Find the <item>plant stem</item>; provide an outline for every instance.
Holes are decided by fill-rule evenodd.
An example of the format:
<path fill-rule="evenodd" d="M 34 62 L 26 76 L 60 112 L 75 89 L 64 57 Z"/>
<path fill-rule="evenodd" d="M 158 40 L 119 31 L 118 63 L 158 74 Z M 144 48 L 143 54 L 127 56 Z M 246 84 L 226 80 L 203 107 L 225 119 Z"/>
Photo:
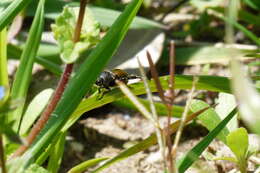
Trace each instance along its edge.
<path fill-rule="evenodd" d="M 0 164 L 2 171 L 2 173 L 7 173 L 5 161 L 4 150 L 2 136 L 2 134 L 0 134 Z"/>
<path fill-rule="evenodd" d="M 19 148 L 18 149 L 13 155 L 14 157 L 22 155 L 33 142 L 39 133 L 43 128 L 44 127 L 55 108 L 62 96 L 70 77 L 73 70 L 73 63 L 71 64 L 66 64 L 65 69 L 60 80 L 52 98 L 44 112 L 42 113 L 40 118 L 31 130 L 27 138 L 26 139 L 27 145 L 24 145 Z M 78 42 L 80 39 L 80 35 L 84 17 L 85 9 L 87 2 L 87 0 L 81 0 L 80 4 L 80 8 L 77 22 L 74 33 L 74 40 L 73 38 L 74 43 Z"/>
<path fill-rule="evenodd" d="M 168 113 L 167 120 L 168 118 L 167 124 L 166 137 L 167 141 L 166 139 L 168 149 L 168 153 L 167 157 L 168 161 L 168 168 L 170 173 L 173 173 L 174 171 L 173 159 L 172 154 L 172 144 L 171 135 L 169 131 L 171 122 L 172 111 L 172 107 L 174 100 L 175 96 L 174 91 L 174 87 L 175 69 L 175 46 L 173 41 L 171 41 L 170 44 L 170 50 L 169 69 L 170 73 L 169 88 L 169 93 L 168 97 L 165 93 L 164 97 L 169 100 L 167 104 L 166 105 L 167 111 L 168 109 Z"/>

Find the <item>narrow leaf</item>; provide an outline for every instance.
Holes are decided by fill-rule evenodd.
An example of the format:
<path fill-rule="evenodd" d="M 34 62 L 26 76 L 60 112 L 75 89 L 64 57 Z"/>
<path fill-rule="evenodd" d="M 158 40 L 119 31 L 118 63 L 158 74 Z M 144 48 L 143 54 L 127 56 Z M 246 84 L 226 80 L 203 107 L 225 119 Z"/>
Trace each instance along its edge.
<path fill-rule="evenodd" d="M 103 157 L 105 158 L 97 158 L 89 160 L 86 161 L 79 164 L 68 171 L 68 173 L 79 173 L 83 172 L 89 168 L 96 165 L 97 164 L 103 161 L 109 159 L 107 158 Z"/>
<path fill-rule="evenodd" d="M 227 124 L 235 115 L 237 111 L 236 109 L 237 108 L 233 109 L 225 119 L 221 121 L 222 122 L 215 128 L 194 147 L 186 154 L 178 167 L 179 173 L 183 173 L 198 159 L 201 154 L 208 146 L 217 136 L 221 131 Z"/>
<path fill-rule="evenodd" d="M 39 3 L 36 14 L 33 21 L 28 37 L 25 48 L 21 56 L 21 59 L 19 67 L 15 75 L 15 77 L 13 85 L 11 92 L 11 99 L 16 100 L 14 99 L 22 100 L 24 101 L 26 97 L 28 89 L 32 74 L 32 69 L 35 58 L 39 45 L 41 38 L 44 22 L 44 0 L 41 0 Z M 8 117 L 10 118 L 9 121 L 15 121 L 13 128 L 17 131 L 21 120 L 24 104 L 23 102 L 15 111 L 13 111 Z"/>
<path fill-rule="evenodd" d="M 10 23 L 11 23 L 11 22 L 17 14 L 27 6 L 32 0 L 14 0 L 5 10 L 0 13 L 0 31 Z"/>

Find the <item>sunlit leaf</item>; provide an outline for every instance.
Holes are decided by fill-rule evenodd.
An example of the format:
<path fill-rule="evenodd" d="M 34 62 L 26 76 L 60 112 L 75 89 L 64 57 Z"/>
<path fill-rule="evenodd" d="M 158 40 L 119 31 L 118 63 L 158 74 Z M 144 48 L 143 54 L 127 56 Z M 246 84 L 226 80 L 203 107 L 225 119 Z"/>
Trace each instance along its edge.
<path fill-rule="evenodd" d="M 77 7 L 73 7 L 65 6 L 62 12 L 57 18 L 55 24 L 51 25 L 52 30 L 54 34 L 54 37 L 58 42 L 61 52 L 61 56 L 62 60 L 66 63 L 72 63 L 76 61 L 79 57 L 80 53 L 81 53 L 85 50 L 90 48 L 96 45 L 100 40 L 100 27 L 99 23 L 95 20 L 90 9 L 86 7 L 86 10 L 83 23 L 81 32 L 80 39 L 77 43 L 74 43 L 74 30 L 76 25 L 77 19 L 77 17 L 79 13 L 79 8 Z"/>

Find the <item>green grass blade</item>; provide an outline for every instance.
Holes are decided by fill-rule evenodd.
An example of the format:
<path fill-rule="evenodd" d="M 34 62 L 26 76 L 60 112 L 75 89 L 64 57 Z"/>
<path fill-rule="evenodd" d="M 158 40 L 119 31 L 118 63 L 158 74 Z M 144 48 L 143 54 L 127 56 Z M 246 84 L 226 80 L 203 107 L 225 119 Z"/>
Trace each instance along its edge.
<path fill-rule="evenodd" d="M 137 110 L 136 107 L 127 99 L 119 99 L 121 100 L 114 101 L 112 104 L 121 108 L 125 108 L 138 111 Z M 154 103 L 158 114 L 159 115 L 167 116 L 168 112 L 166 106 L 160 102 L 156 102 Z M 182 106 L 177 105 L 173 105 L 173 107 L 172 116 L 177 117 L 181 117 L 182 113 L 183 113 L 184 109 Z M 148 110 L 149 108 L 149 101 L 146 99 L 138 98 L 138 101 L 142 103 Z"/>
<path fill-rule="evenodd" d="M 0 33 L 0 85 L 7 87 L 8 87 L 9 83 L 8 85 L 8 81 L 7 64 L 7 43 L 6 39 L 7 35 L 6 29 L 3 29 Z"/>
<path fill-rule="evenodd" d="M 17 14 L 27 6 L 32 0 L 14 0 L 5 10 L 0 13 L 0 31 L 10 23 L 11 23 L 11 22 Z"/>
<path fill-rule="evenodd" d="M 27 166 L 43 151 L 68 120 L 70 116 L 76 108 L 84 96 L 91 88 L 96 79 L 116 50 L 124 37 L 132 21 L 140 7 L 142 3 L 142 0 L 133 0 L 126 8 L 124 12 L 119 17 L 103 39 L 91 53 L 82 65 L 75 75 L 70 81 L 67 88 L 66 88 L 63 96 L 46 125 L 39 135 L 36 140 L 23 157 L 26 160 Z"/>
<path fill-rule="evenodd" d="M 201 154 L 221 131 L 233 117 L 234 116 L 236 115 L 238 109 L 234 108 L 225 119 L 221 121 L 216 128 L 215 128 L 194 147 L 186 154 L 184 158 L 181 162 L 179 168 L 178 166 L 179 172 L 179 173 L 183 173 L 192 165 L 194 161 L 196 161 Z"/>
<path fill-rule="evenodd" d="M 82 101 L 69 120 L 63 130 L 67 130 L 71 125 L 75 123 L 82 114 L 92 109 L 100 107 L 104 105 L 125 97 L 123 93 L 117 88 L 113 88 L 110 92 L 105 94 L 102 99 L 98 100 L 96 95 Z M 196 84 L 196 89 L 201 90 L 206 90 L 218 92 L 230 92 L 229 82 L 230 84 L 230 82 L 228 78 L 215 76 L 198 76 L 198 81 Z M 193 76 L 187 75 L 176 75 L 175 80 L 175 88 L 178 89 L 191 89 L 192 86 Z M 145 90 L 144 86 L 142 82 L 141 82 L 133 84 L 128 86 L 132 89 L 132 92 L 136 95 L 144 94 Z M 168 87 L 169 76 L 162 76 L 164 77 L 160 77 L 160 81 L 164 89 L 167 89 Z M 156 91 L 156 87 L 154 84 L 153 80 L 152 80 L 148 82 L 152 92 Z"/>
<path fill-rule="evenodd" d="M 6 29 L 2 29 L 4 30 L 0 31 L 0 85 L 2 88 L 3 92 L 0 97 L 0 107 L 2 106 L 7 99 L 9 94 L 9 84 L 7 68 L 7 43 L 6 39 L 7 35 Z"/>
<path fill-rule="evenodd" d="M 68 173 L 80 173 L 84 171 L 93 166 L 94 166 L 102 161 L 109 159 L 107 158 L 103 157 L 105 158 L 97 158 L 89 160 L 86 161 L 79 164 L 68 171 Z"/>
<path fill-rule="evenodd" d="M 44 0 L 41 0 L 39 3 L 36 14 L 31 27 L 26 44 L 25 48 L 21 56 L 21 59 L 19 67 L 15 75 L 15 77 L 13 85 L 11 92 L 11 99 L 16 100 L 25 100 L 27 93 L 32 74 L 32 69 L 37 52 L 41 38 L 44 22 Z M 24 104 L 23 102 L 19 107 L 9 114 L 9 121 L 15 121 L 14 124 L 13 128 L 17 131 L 21 120 Z"/>
<path fill-rule="evenodd" d="M 57 142 L 55 144 L 52 149 L 48 163 L 48 165 L 47 170 L 52 173 L 57 173 L 60 167 L 61 161 L 62 161 L 62 157 L 64 152 L 66 134 L 68 133 L 64 132 L 59 136 L 59 137 Z"/>

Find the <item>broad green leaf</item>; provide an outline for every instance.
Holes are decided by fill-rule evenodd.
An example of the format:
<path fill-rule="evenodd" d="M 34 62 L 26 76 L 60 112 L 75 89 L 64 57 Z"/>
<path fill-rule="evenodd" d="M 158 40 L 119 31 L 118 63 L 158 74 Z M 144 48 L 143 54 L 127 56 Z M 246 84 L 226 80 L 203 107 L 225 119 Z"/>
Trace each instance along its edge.
<path fill-rule="evenodd" d="M 120 12 L 115 10 L 102 8 L 98 7 L 90 7 L 90 8 L 93 12 L 94 16 L 101 24 L 101 25 L 110 27 L 118 16 L 122 13 Z M 130 26 L 131 29 L 147 29 L 156 28 L 165 29 L 166 27 L 164 25 L 154 21 L 141 17 L 135 17 L 135 18 Z"/>
<path fill-rule="evenodd" d="M 106 8 L 104 8 L 93 6 L 89 6 L 95 18 L 102 26 L 106 26 L 111 27 L 117 18 L 122 12 Z M 166 28 L 166 26 L 162 24 L 152 20 L 137 16 L 134 19 L 130 26 L 130 29 L 149 29 L 153 28 L 164 29 Z M 61 13 L 63 6 L 64 6 L 69 3 L 59 0 L 55 1 L 47 1 L 46 4 L 48 7 L 46 11 L 45 17 L 51 19 L 55 20 L 60 13 Z M 32 16 L 34 13 L 34 9 L 30 7 L 27 11 L 27 15 Z M 79 6 L 79 3 L 75 2 L 74 1 L 71 5 L 75 6 Z"/>
<path fill-rule="evenodd" d="M 212 64 L 216 63 L 225 64 L 229 63 L 230 53 L 234 53 L 234 55 L 233 56 L 239 59 L 244 60 L 255 58 L 255 56 L 250 54 L 256 54 L 258 51 L 256 46 L 250 46 L 243 48 L 227 47 L 227 45 L 223 44 L 211 44 L 207 45 L 201 45 L 203 46 L 197 45 L 190 46 L 184 45 L 186 46 L 178 45 L 176 47 L 176 64 L 179 65 L 189 65 L 208 64 Z M 169 53 L 167 49 L 164 49 L 161 61 L 162 61 L 163 65 L 167 65 L 169 61 Z"/>
<path fill-rule="evenodd" d="M 260 107 L 259 105 L 260 101 L 260 95 L 254 87 L 253 89 L 253 84 L 251 80 L 246 76 L 246 72 L 243 68 L 243 66 L 237 61 L 232 59 L 231 64 L 231 73 L 233 78 L 232 79 L 232 86 L 234 94 L 239 104 L 239 108 L 241 117 L 252 131 L 258 134 L 260 134 L 260 125 L 259 127 L 260 121 L 260 115 L 259 117 Z"/>
<path fill-rule="evenodd" d="M 125 97 L 123 93 L 117 88 L 113 88 L 110 92 L 105 94 L 102 99 L 98 100 L 98 96 L 94 94 L 87 99 L 83 100 L 70 118 L 70 119 L 64 127 L 63 130 L 67 130 L 70 126 L 76 122 L 82 114 L 92 109 L 100 107 L 104 105 L 112 102 L 121 98 Z M 198 81 L 196 84 L 196 89 L 201 90 L 206 90 L 220 92 L 230 92 L 229 85 L 229 79 L 224 77 L 210 76 L 196 76 L 198 77 Z M 185 75 L 176 75 L 175 78 L 175 88 L 178 89 L 190 89 L 192 88 L 193 76 Z M 128 86 L 132 89 L 132 92 L 136 95 L 144 94 L 145 90 L 144 86 L 142 82 L 141 82 L 133 84 Z M 160 81 L 164 89 L 167 89 L 168 87 L 169 76 L 162 76 L 164 77 L 160 77 Z M 153 80 L 149 81 L 148 81 L 151 91 L 156 91 L 156 87 L 154 84 Z"/>
<path fill-rule="evenodd" d="M 35 96 L 33 100 L 32 100 L 27 108 L 26 112 L 24 114 L 20 129 L 20 133 L 21 135 L 25 135 L 28 131 L 35 121 L 37 119 L 44 109 L 52 95 L 53 91 L 53 89 L 46 89 L 42 91 L 37 95 Z"/>
<path fill-rule="evenodd" d="M 62 70 L 59 63 L 55 62 L 57 61 L 54 62 L 53 58 L 51 59 L 49 59 L 45 57 L 44 58 L 40 56 L 36 56 L 35 58 L 35 62 L 43 66 L 48 70 L 57 75 L 60 75 L 62 72 Z M 9 43 L 7 50 L 8 54 L 8 58 L 20 59 L 21 53 L 22 55 L 22 50 L 18 47 L 14 45 L 10 44 Z M 45 52 L 50 52 L 49 48 L 48 50 L 44 49 Z M 37 55 L 39 53 L 38 51 Z"/>
<path fill-rule="evenodd" d="M 66 135 L 68 133 L 64 132 L 59 136 L 59 138 L 57 142 L 56 142 L 54 146 L 52 146 L 52 147 L 49 160 L 48 162 L 48 166 L 47 168 L 49 172 L 53 173 L 57 173 L 60 167 L 62 159 L 63 154 L 65 150 L 65 145 L 66 139 L 65 141 Z"/>
<path fill-rule="evenodd" d="M 97 158 L 89 160 L 86 161 L 79 164 L 68 171 L 68 173 L 79 173 L 83 172 L 89 168 L 96 165 L 101 162 L 108 159 L 109 158 L 105 158 L 105 157 L 103 158 Z"/>
<path fill-rule="evenodd" d="M 5 11 L 0 12 L 0 31 L 10 23 L 11 23 L 11 22 L 19 12 L 25 8 L 32 0 L 13 0 L 11 4 L 9 5 L 8 6 L 8 7 L 3 10 Z"/>
<path fill-rule="evenodd" d="M 83 51 L 92 47 L 96 45 L 100 40 L 100 27 L 99 23 L 95 20 L 89 8 L 86 8 L 84 19 L 81 31 L 80 40 L 76 43 L 74 43 L 74 30 L 76 25 L 77 19 L 79 12 L 79 8 L 77 7 L 73 7 L 65 6 L 62 12 L 57 18 L 55 21 L 55 24 L 52 24 L 51 27 L 54 34 L 54 37 L 58 42 L 61 52 L 61 58 L 66 64 L 75 62 Z"/>
<path fill-rule="evenodd" d="M 227 144 L 229 148 L 230 148 L 237 158 L 239 160 L 247 157 L 248 148 L 249 144 L 248 139 L 248 134 L 245 128 L 239 128 L 234 131 L 231 132 L 227 137 Z"/>
<path fill-rule="evenodd" d="M 222 119 L 227 116 L 230 111 L 234 109 L 234 106 L 235 108 L 237 104 L 236 103 L 235 97 L 231 94 L 227 93 L 219 93 L 217 102 L 218 104 L 215 109 L 216 112 L 221 118 Z M 237 114 L 232 120 L 231 119 L 226 128 L 230 131 L 232 131 L 238 128 L 238 123 Z"/>
<path fill-rule="evenodd" d="M 235 115 L 237 112 L 236 108 L 232 110 L 227 117 L 223 120 L 211 131 L 210 131 L 208 135 L 201 140 L 197 145 L 190 150 L 188 152 L 181 161 L 178 167 L 179 173 L 184 173 L 199 157 L 202 153 L 208 146 L 217 136 L 227 124 Z"/>
<path fill-rule="evenodd" d="M 30 82 L 31 80 L 32 73 L 32 69 L 37 51 L 38 49 L 41 38 L 44 22 L 44 5 L 45 1 L 44 0 L 40 0 L 38 6 L 37 11 L 34 18 L 28 37 L 25 48 L 21 56 L 20 64 L 16 73 L 11 92 L 11 99 L 15 100 L 17 99 L 21 100 L 25 100 Z M 14 130 L 18 131 L 19 126 L 22 116 L 23 109 L 24 107 L 24 103 L 17 108 L 17 109 L 10 113 L 8 117 L 10 122 L 14 120 L 14 127 L 13 125 Z"/>
<path fill-rule="evenodd" d="M 38 157 L 44 150 L 66 123 L 70 117 L 70 116 L 77 107 L 84 96 L 91 88 L 96 79 L 116 50 L 124 37 L 129 27 L 129 26 L 140 7 L 142 3 L 142 0 L 133 0 L 127 7 L 123 13 L 119 17 L 102 40 L 91 53 L 87 58 L 80 68 L 73 77 L 68 84 L 68 86 L 65 90 L 63 96 L 60 101 L 44 128 L 41 132 L 37 137 L 35 141 L 32 145 L 23 156 L 26 161 L 26 166 L 28 166 Z"/>
<path fill-rule="evenodd" d="M 141 151 L 143 151 L 147 149 L 151 146 L 156 144 L 157 142 L 157 138 L 155 133 L 152 134 L 152 135 L 144 140 L 133 146 L 127 149 L 116 156 L 110 159 L 103 164 L 99 167 L 93 171 L 93 173 L 97 173 L 101 171 L 106 168 L 112 164 L 120 161 L 130 157 L 131 156 Z M 178 129 L 180 124 L 180 120 L 178 120 L 170 125 L 170 134 L 171 134 L 175 133 Z M 194 113 L 187 117 L 186 121 L 185 121 L 186 123 L 192 120 L 197 117 L 197 116 L 209 108 L 204 108 L 204 109 L 197 111 L 199 112 Z"/>
<path fill-rule="evenodd" d="M 201 122 L 202 125 L 206 127 L 209 131 L 211 131 L 221 122 L 221 118 L 212 107 L 211 109 L 209 109 L 200 115 L 198 118 Z M 191 111 L 195 112 L 201 109 L 209 106 L 208 104 L 202 101 L 198 100 L 193 100 L 190 107 Z M 226 137 L 229 133 L 228 129 L 225 126 L 222 131 L 219 133 L 218 138 L 219 139 L 225 143 L 226 143 Z"/>

